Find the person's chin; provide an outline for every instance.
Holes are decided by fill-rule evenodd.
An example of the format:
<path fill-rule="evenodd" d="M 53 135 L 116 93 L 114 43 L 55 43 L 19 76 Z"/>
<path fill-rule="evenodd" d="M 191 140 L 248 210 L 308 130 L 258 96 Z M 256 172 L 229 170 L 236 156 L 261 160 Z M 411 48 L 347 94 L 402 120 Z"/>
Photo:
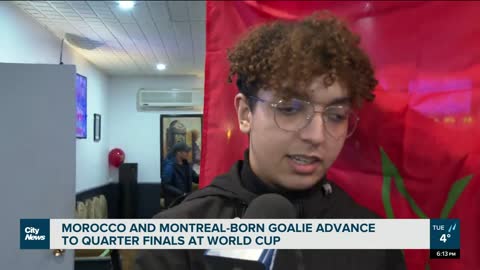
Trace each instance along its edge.
<path fill-rule="evenodd" d="M 283 187 L 289 190 L 296 191 L 308 190 L 317 184 L 320 180 L 313 177 L 300 177 L 300 179 L 293 179 L 296 181 L 289 181 L 283 184 Z"/>

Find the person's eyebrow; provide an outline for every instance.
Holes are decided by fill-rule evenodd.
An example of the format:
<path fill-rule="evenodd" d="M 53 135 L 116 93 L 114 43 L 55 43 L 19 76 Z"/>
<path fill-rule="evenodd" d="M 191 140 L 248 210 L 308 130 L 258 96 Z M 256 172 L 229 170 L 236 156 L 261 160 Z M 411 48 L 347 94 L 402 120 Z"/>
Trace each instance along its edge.
<path fill-rule="evenodd" d="M 351 98 L 349 97 L 338 97 L 340 98 L 336 98 L 326 104 L 326 107 L 332 106 L 345 105 L 350 105 L 351 103 Z"/>

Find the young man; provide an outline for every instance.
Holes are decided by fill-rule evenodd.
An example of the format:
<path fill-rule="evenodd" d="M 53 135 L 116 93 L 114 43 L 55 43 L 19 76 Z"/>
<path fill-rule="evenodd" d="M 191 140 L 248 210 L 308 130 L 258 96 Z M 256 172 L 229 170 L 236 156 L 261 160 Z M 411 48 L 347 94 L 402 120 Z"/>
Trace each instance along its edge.
<path fill-rule="evenodd" d="M 185 143 L 181 142 L 174 145 L 164 162 L 162 169 L 162 184 L 163 194 L 165 198 L 165 206 L 169 205 L 177 198 L 192 192 L 192 183 L 198 183 L 198 175 L 192 168 L 187 159 L 191 148 Z"/>
<path fill-rule="evenodd" d="M 326 173 L 339 154 L 347 138 L 354 132 L 358 119 L 353 110 L 361 101 L 374 99 L 372 92 L 377 83 L 369 58 L 359 47 L 359 39 L 348 30 L 346 26 L 331 15 L 321 13 L 297 22 L 276 22 L 258 27 L 238 43 L 228 56 L 231 65 L 230 78 L 235 77 L 240 92 L 234 100 L 240 130 L 249 136 L 249 148 L 245 153 L 244 160 L 236 162 L 228 173 L 214 179 L 211 185 L 190 195 L 180 204 L 159 214 L 157 218 L 240 218 L 251 200 L 260 195 L 268 193 L 278 193 L 287 198 L 296 208 L 298 218 L 376 218 L 375 214 L 355 203 L 345 192 L 325 178 Z M 356 269 L 375 270 L 395 270 L 406 269 L 401 251 L 391 250 L 304 250 L 300 251 L 278 250 L 274 270 L 306 269 L 337 270 Z M 203 250 L 186 250 L 164 251 L 141 251 L 137 261 L 137 269 L 182 269 L 205 270 Z"/>

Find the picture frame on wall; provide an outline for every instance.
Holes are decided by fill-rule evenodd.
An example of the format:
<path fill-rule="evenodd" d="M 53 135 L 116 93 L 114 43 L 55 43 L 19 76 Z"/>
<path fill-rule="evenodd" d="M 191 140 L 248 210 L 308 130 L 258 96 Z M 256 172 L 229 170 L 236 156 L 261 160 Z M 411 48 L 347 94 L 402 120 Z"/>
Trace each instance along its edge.
<path fill-rule="evenodd" d="M 94 140 L 95 142 L 99 142 L 101 139 L 101 115 L 99 114 L 94 114 Z"/>
<path fill-rule="evenodd" d="M 202 137 L 201 135 L 202 129 L 203 115 L 199 114 L 180 114 L 176 115 L 160 115 L 160 162 L 164 161 L 174 145 L 179 142 L 184 142 L 191 147 L 192 150 L 189 154 L 188 162 L 190 163 L 197 174 L 200 174 L 201 144 Z"/>

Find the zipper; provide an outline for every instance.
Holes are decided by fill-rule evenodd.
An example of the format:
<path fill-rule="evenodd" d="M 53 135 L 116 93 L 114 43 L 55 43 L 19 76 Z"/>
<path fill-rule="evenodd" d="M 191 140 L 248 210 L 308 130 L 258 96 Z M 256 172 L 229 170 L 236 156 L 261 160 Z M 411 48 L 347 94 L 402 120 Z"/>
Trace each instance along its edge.
<path fill-rule="evenodd" d="M 305 265 L 304 261 L 303 250 L 296 250 L 294 251 L 296 256 L 297 262 L 297 270 L 305 270 Z"/>
<path fill-rule="evenodd" d="M 237 204 L 235 207 L 235 217 L 237 217 L 242 218 L 245 213 L 246 209 L 247 209 L 248 205 L 247 203 L 241 200 L 235 200 L 240 203 L 239 207 Z"/>
<path fill-rule="evenodd" d="M 303 200 L 297 200 L 295 203 L 295 205 L 297 209 L 298 217 L 296 218 L 304 218 L 304 209 Z"/>

